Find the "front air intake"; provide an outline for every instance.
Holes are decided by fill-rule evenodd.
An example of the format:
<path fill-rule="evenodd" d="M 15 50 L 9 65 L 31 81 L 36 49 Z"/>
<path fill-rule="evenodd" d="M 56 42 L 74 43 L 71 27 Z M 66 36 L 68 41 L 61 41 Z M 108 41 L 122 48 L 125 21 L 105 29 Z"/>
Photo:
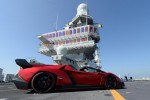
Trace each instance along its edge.
<path fill-rule="evenodd" d="M 31 68 L 33 66 L 24 59 L 16 59 L 15 61 L 17 65 L 18 65 L 24 69 L 27 68 Z"/>

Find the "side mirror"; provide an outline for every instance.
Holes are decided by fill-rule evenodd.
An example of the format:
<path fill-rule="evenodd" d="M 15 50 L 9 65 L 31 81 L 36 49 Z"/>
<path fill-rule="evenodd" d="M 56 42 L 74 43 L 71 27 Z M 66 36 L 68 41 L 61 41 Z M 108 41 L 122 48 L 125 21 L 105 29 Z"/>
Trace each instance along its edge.
<path fill-rule="evenodd" d="M 65 69 L 66 65 L 64 65 L 60 68 L 61 70 Z"/>
<path fill-rule="evenodd" d="M 97 69 L 97 72 L 101 72 L 101 70 L 99 69 Z"/>

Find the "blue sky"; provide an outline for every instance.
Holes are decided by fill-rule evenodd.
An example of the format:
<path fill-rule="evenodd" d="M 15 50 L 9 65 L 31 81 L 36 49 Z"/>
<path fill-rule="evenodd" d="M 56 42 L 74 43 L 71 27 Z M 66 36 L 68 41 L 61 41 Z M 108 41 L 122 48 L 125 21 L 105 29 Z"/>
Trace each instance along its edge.
<path fill-rule="evenodd" d="M 101 38 L 101 42 L 99 43 L 100 49 L 100 54 L 102 62 L 101 65 L 103 70 L 112 72 L 118 75 L 124 76 L 125 75 L 130 75 L 136 78 L 146 77 L 150 77 L 150 27 L 149 29 L 150 23 L 150 0 L 88 0 L 89 13 L 93 17 L 96 22 L 103 24 L 103 28 L 99 30 Z M 39 44 L 40 42 L 36 36 L 44 33 L 53 31 L 55 27 L 54 26 L 56 20 L 56 16 L 59 15 L 58 22 L 58 29 L 62 29 L 67 22 L 71 21 L 76 14 L 76 10 L 78 5 L 86 1 L 87 0 L 0 0 L 0 47 L 1 45 L 0 54 L 0 67 L 4 69 L 4 73 L 12 73 L 16 74 L 20 68 L 15 64 L 15 58 L 24 58 L 26 59 L 35 58 L 39 61 L 45 63 L 53 63 L 53 61 L 48 57 L 38 53 Z"/>

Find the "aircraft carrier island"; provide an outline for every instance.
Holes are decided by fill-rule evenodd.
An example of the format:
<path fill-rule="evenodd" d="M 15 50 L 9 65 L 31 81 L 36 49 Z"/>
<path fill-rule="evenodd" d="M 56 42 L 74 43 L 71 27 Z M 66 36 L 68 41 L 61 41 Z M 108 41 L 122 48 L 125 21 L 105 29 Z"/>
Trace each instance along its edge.
<path fill-rule="evenodd" d="M 76 15 L 72 20 L 72 21 L 67 24 L 66 25 L 62 30 L 57 30 L 57 27 L 55 31 L 43 34 L 37 37 L 41 40 L 41 46 L 39 50 L 40 53 L 50 57 L 54 60 L 56 64 L 68 64 L 78 69 L 82 68 L 80 67 L 88 66 L 96 68 L 100 68 L 100 61 L 98 44 L 100 40 L 100 36 L 98 30 L 98 26 L 101 27 L 101 25 L 95 23 L 93 18 L 89 14 L 89 10 L 86 4 L 83 3 L 78 6 Z"/>

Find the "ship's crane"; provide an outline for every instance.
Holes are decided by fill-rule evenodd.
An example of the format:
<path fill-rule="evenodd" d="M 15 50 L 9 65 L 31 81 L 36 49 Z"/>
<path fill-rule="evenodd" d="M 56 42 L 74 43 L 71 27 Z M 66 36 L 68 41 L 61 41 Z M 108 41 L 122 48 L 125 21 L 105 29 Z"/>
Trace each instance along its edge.
<path fill-rule="evenodd" d="M 59 30 L 52 32 L 43 34 L 37 37 L 41 40 L 41 42 L 39 52 L 47 56 L 52 57 L 52 58 L 56 63 L 57 64 L 68 64 L 76 68 L 77 69 L 79 69 L 86 66 L 95 67 L 96 67 L 100 68 L 100 64 L 99 49 L 97 45 L 99 43 L 100 37 L 98 30 L 98 28 L 94 23 L 94 22 L 93 18 L 89 15 L 89 11 L 86 4 L 82 3 L 78 6 L 76 15 L 72 20 L 72 21 L 67 24 L 63 29 L 64 30 Z"/>

